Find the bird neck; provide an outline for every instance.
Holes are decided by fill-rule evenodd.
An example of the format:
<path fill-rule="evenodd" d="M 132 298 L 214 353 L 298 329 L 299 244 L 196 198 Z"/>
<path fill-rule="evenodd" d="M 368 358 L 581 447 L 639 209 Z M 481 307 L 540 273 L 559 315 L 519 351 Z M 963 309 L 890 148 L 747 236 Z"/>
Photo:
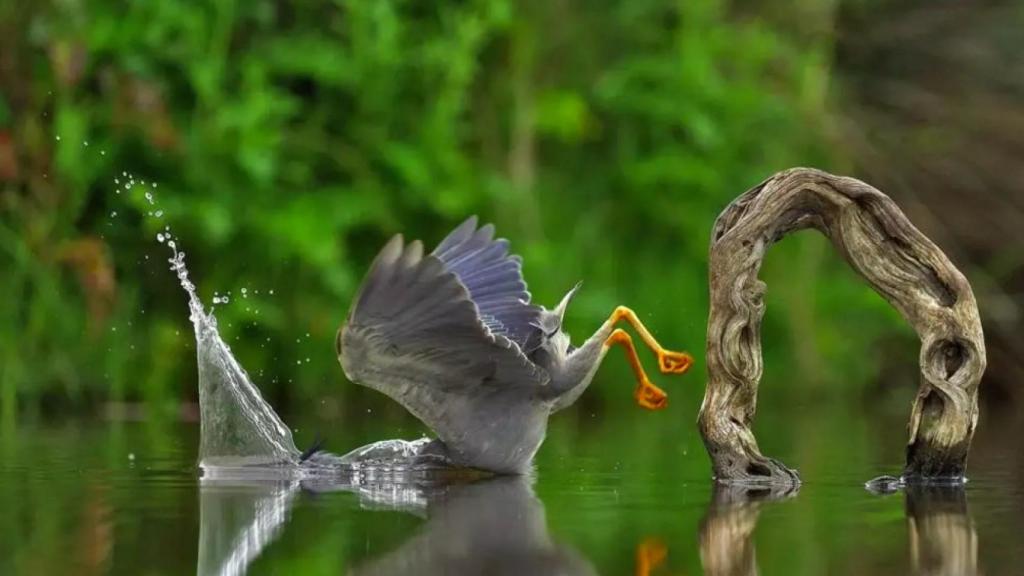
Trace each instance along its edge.
<path fill-rule="evenodd" d="M 574 403 L 590 384 L 608 349 L 605 343 L 613 329 L 613 323 L 609 321 L 604 323 L 596 332 L 555 367 L 556 372 L 551 374 L 552 391 L 556 396 L 552 411 L 557 411 L 569 406 Z"/>

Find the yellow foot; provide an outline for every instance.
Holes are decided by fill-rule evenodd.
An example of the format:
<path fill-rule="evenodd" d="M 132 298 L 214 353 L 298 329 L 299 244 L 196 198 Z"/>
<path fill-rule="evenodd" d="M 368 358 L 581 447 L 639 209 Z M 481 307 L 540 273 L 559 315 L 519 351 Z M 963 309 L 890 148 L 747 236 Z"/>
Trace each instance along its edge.
<path fill-rule="evenodd" d="M 660 410 L 668 406 L 668 401 L 667 394 L 644 377 L 639 383 L 634 392 L 634 398 L 638 405 L 649 410 Z"/>
<path fill-rule="evenodd" d="M 656 538 L 647 538 L 637 546 L 635 572 L 636 576 L 649 576 L 650 572 L 656 569 L 664 562 L 667 556 L 667 548 L 663 542 Z"/>
<path fill-rule="evenodd" d="M 693 364 L 693 357 L 684 352 L 678 352 L 666 350 L 658 350 L 657 352 L 660 371 L 665 374 L 681 374 L 686 372 Z"/>

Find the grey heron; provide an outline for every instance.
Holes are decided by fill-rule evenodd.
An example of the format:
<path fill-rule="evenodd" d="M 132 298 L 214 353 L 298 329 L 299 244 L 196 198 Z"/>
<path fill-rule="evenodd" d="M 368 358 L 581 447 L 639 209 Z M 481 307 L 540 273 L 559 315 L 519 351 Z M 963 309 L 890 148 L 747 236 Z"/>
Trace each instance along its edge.
<path fill-rule="evenodd" d="M 640 363 L 631 336 L 615 324 L 626 320 L 656 355 L 661 373 L 682 374 L 693 364 L 690 354 L 663 349 L 630 309 L 620 305 L 591 337 L 576 348 L 561 326 L 568 306 L 580 285 L 573 287 L 552 310 L 532 304 L 521 270 L 521 258 L 510 254 L 508 240 L 494 238 L 494 225 L 478 227 L 475 215 L 458 226 L 428 255 L 419 240 L 406 244 L 400 234 L 392 238 L 376 257 L 337 336 L 336 347 L 340 363 L 349 380 L 379 391 L 394 399 L 437 434 L 427 451 L 457 465 L 500 473 L 526 472 L 545 435 L 549 415 L 571 405 L 587 389 L 610 346 L 618 344 L 625 350 L 637 380 L 634 396 L 639 405 L 652 410 L 666 407 L 666 394 L 651 382 Z"/>

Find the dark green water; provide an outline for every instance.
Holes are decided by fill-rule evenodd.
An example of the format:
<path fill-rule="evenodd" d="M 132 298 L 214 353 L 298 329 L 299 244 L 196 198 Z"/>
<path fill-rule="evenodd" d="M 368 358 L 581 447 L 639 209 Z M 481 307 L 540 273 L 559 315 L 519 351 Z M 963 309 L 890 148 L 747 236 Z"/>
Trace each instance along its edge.
<path fill-rule="evenodd" d="M 875 411 L 847 402 L 800 402 L 764 395 L 757 428 L 764 451 L 800 468 L 806 483 L 799 493 L 784 499 L 713 491 L 706 458 L 692 423 L 699 391 L 690 390 L 663 413 L 645 413 L 626 405 L 581 407 L 553 418 L 548 440 L 538 456 L 536 477 L 453 485 L 428 491 L 382 494 L 321 491 L 322 487 L 270 481 L 214 482 L 200 479 L 196 464 L 198 424 L 96 420 L 20 426 L 0 438 L 0 574 L 155 574 L 228 573 L 232 567 L 258 574 L 644 574 L 667 574 L 1015 574 L 1024 566 L 1024 493 L 1020 444 L 1005 437 L 1019 437 L 1020 428 L 1001 417 L 983 417 L 970 464 L 970 481 L 965 490 L 935 490 L 877 496 L 863 490 L 863 482 L 876 475 L 898 471 L 904 439 L 904 407 Z M 310 420 L 299 425 L 298 439 L 311 435 L 302 426 L 319 427 L 336 453 L 380 437 L 418 436 L 414 421 L 373 397 L 367 407 L 345 411 L 331 420 Z M 395 504 L 396 496 L 407 500 L 404 510 Z"/>

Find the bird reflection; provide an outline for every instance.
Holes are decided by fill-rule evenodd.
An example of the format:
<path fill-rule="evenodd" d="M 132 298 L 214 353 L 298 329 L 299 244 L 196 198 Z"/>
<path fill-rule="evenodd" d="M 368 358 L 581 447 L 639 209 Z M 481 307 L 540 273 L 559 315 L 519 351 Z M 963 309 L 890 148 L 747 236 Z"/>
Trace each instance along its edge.
<path fill-rule="evenodd" d="M 548 532 L 543 505 L 534 494 L 525 477 L 502 477 L 468 484 L 453 485 L 433 490 L 427 497 L 426 513 L 428 520 L 418 533 L 392 552 L 356 568 L 353 573 L 365 576 L 410 574 L 427 575 L 460 574 L 518 575 L 525 574 L 555 574 L 574 575 L 595 574 L 593 567 L 577 552 L 552 540 Z"/>
<path fill-rule="evenodd" d="M 754 575 L 759 574 L 753 537 L 762 506 L 766 503 L 785 499 L 795 495 L 799 488 L 748 488 L 715 484 L 707 512 L 701 521 L 699 529 L 699 541 L 701 562 L 706 575 L 713 576 Z"/>
<path fill-rule="evenodd" d="M 395 550 L 355 567 L 353 573 L 365 575 L 416 574 L 539 574 L 585 575 L 596 573 L 588 561 L 572 549 L 553 540 L 548 531 L 543 504 L 534 494 L 529 477 L 494 478 L 469 482 L 459 481 L 427 482 L 359 484 L 348 479 L 344 481 L 279 479 L 203 478 L 200 488 L 201 517 L 198 574 L 227 576 L 241 574 L 284 530 L 295 502 L 303 491 L 350 491 L 358 494 L 363 507 L 411 512 L 427 518 L 420 530 Z"/>
<path fill-rule="evenodd" d="M 932 576 L 949 575 L 969 576 L 980 574 L 978 566 L 978 539 L 973 520 L 968 510 L 966 496 L 963 486 L 908 486 L 905 491 L 905 504 L 908 526 L 911 566 L 915 574 Z"/>

